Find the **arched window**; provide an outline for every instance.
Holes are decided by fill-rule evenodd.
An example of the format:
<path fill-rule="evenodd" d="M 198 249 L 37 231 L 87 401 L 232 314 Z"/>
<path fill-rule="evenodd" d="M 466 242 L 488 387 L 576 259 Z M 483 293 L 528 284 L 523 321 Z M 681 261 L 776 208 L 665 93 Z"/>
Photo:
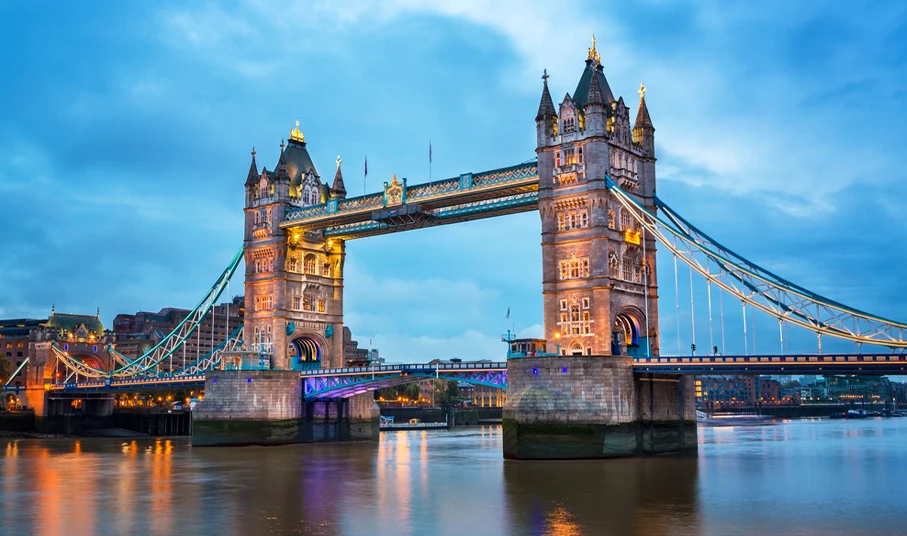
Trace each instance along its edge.
<path fill-rule="evenodd" d="M 620 218 L 621 226 L 621 230 L 625 230 L 632 229 L 632 218 L 628 211 L 621 209 Z"/>
<path fill-rule="evenodd" d="M 310 253 L 305 256 L 304 261 L 304 273 L 314 275 L 316 274 L 316 255 Z"/>

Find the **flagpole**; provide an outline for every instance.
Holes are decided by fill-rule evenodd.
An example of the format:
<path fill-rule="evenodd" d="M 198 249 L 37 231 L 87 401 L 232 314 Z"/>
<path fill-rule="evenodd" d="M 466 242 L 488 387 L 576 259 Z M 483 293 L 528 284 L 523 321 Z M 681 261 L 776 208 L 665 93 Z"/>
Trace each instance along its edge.
<path fill-rule="evenodd" d="M 429 182 L 431 187 L 433 181 L 432 180 L 432 152 L 431 141 L 430 139 L 429 150 L 429 163 L 430 161 L 429 172 L 430 180 Z"/>
<path fill-rule="evenodd" d="M 367 168 L 367 156 L 366 154 L 364 161 L 364 168 L 363 189 L 363 195 L 366 195 L 366 188 Z"/>

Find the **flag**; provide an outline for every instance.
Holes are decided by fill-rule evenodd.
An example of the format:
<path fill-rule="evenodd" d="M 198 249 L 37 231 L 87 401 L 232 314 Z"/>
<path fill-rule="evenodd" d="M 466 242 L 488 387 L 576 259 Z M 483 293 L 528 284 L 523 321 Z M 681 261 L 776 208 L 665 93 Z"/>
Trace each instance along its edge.
<path fill-rule="evenodd" d="M 430 139 L 429 150 L 429 158 L 430 164 L 432 161 L 432 150 L 431 141 Z"/>
<path fill-rule="evenodd" d="M 364 177 L 367 177 L 368 168 L 367 165 L 367 155 L 365 156 L 364 167 Z"/>
<path fill-rule="evenodd" d="M 509 305 L 507 311 L 506 315 L 506 319 L 510 319 L 510 307 Z"/>

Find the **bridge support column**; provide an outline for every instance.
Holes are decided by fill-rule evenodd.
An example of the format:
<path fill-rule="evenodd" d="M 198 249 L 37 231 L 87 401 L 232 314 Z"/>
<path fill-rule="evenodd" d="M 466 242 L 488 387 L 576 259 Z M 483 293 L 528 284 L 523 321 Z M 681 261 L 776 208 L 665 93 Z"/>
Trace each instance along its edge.
<path fill-rule="evenodd" d="M 333 441 L 378 439 L 379 411 L 370 392 L 346 399 L 306 400 L 302 399 L 302 382 L 297 371 L 262 370 L 256 371 L 218 371 L 206 373 L 204 400 L 193 410 L 191 442 L 193 446 L 264 445 Z"/>
<path fill-rule="evenodd" d="M 508 359 L 508 388 L 510 394 L 503 413 L 504 442 L 503 457 L 511 459 L 561 459 L 606 458 L 692 452 L 697 448 L 695 419 L 694 392 L 690 381 L 679 376 L 659 375 L 635 376 L 632 369 L 632 358 L 624 356 L 557 356 Z"/>

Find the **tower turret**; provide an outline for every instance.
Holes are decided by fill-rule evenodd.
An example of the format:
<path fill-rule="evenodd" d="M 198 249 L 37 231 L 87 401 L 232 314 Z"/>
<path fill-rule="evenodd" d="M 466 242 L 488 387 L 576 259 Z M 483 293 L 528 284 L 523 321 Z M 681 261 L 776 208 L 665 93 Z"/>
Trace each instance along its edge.
<path fill-rule="evenodd" d="M 642 82 L 639 90 L 640 98 L 640 102 L 638 111 L 633 128 L 633 142 L 639 146 L 645 156 L 654 157 L 654 135 L 655 129 L 653 125 L 648 111 L 645 99 L 645 88 Z"/>
<path fill-rule="evenodd" d="M 557 123 L 558 119 L 548 87 L 548 80 L 547 69 L 545 69 L 542 77 L 543 81 L 543 89 L 539 109 L 536 117 L 537 131 L 537 147 L 545 146 L 549 142 L 551 138 L 557 135 Z"/>
<path fill-rule="evenodd" d="M 336 162 L 337 167 L 330 193 L 331 195 L 331 199 L 345 199 L 346 193 L 341 171 L 341 164 L 342 160 L 338 154 Z"/>

